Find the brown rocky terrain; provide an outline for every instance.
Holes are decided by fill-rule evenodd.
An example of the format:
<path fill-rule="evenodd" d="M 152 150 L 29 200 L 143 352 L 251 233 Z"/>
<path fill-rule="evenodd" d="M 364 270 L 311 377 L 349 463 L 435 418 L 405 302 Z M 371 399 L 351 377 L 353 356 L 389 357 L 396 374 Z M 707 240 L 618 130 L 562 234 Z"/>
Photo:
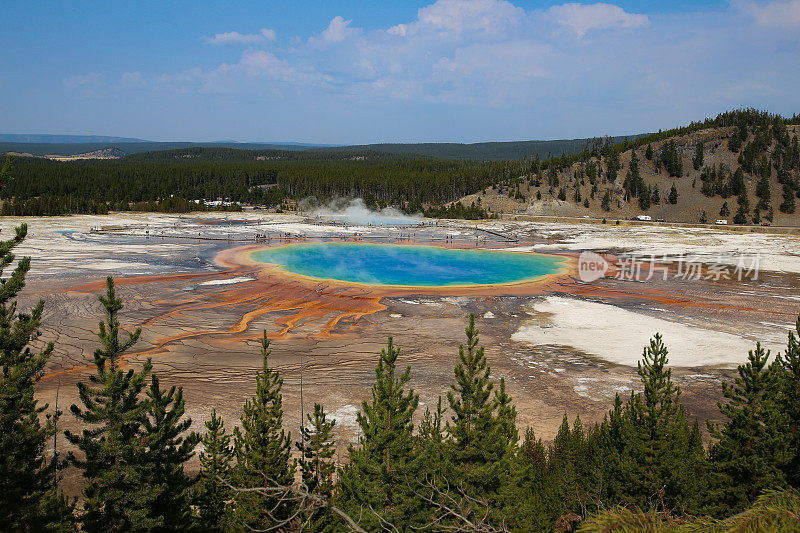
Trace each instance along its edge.
<path fill-rule="evenodd" d="M 462 204 L 478 203 L 492 213 L 541 216 L 582 217 L 617 219 L 627 219 L 639 215 L 646 215 L 671 222 L 699 223 L 703 210 L 710 225 L 722 217 L 732 224 L 737 207 L 737 197 L 705 196 L 702 192 L 701 174 L 704 167 L 721 166 L 728 172 L 733 172 L 741 166 L 738 160 L 741 148 L 737 154 L 729 148 L 729 141 L 737 132 L 736 126 L 706 129 L 652 143 L 653 159 L 645 158 L 646 146 L 637 147 L 635 151 L 639 161 L 640 173 L 646 185 L 659 188 L 661 202 L 644 211 L 639 206 L 637 198 L 626 198 L 624 184 L 630 166 L 633 149 L 620 153 L 620 168 L 613 182 L 604 181 L 608 162 L 605 158 L 593 157 L 573 164 L 557 173 L 559 185 L 554 187 L 549 186 L 546 170 L 540 173 L 538 188 L 536 175 L 523 176 L 518 187 L 501 184 L 461 199 Z M 783 187 L 779 182 L 774 161 L 770 181 L 770 204 L 773 209 L 772 226 L 800 226 L 800 210 L 790 213 L 780 212 L 779 207 L 783 201 Z M 664 144 L 674 140 L 683 168 L 682 178 L 671 177 L 658 161 Z M 753 210 L 757 204 L 756 189 L 759 180 L 758 176 L 745 172 L 745 181 L 751 208 L 747 222 L 752 222 Z M 586 171 L 591 161 L 598 165 L 597 189 L 594 195 Z M 697 171 L 693 166 L 693 161 L 698 143 L 702 143 L 704 154 L 703 166 Z M 601 203 L 606 190 L 610 191 L 612 201 L 609 212 L 603 209 Z M 674 205 L 668 203 L 667 198 L 674 183 L 678 193 L 678 202 Z M 789 138 L 796 138 L 800 131 L 799 126 L 788 126 Z M 772 159 L 776 144 L 774 140 L 764 155 Z M 724 201 L 728 204 L 730 215 L 724 216 L 719 214 Z M 796 166 L 791 172 L 795 184 L 800 177 Z M 751 131 L 741 147 L 753 140 L 755 134 Z M 566 200 L 557 199 L 562 186 L 565 190 Z M 576 202 L 575 195 L 576 189 L 580 190 L 581 200 Z M 760 215 L 764 217 L 769 213 L 764 209 Z M 588 207 L 583 203 L 588 199 Z"/>

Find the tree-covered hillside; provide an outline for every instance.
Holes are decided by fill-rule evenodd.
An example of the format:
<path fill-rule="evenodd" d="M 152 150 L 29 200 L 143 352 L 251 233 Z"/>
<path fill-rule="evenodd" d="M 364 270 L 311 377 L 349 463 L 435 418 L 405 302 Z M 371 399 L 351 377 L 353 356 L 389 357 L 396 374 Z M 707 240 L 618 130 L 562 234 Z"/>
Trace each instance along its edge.
<path fill-rule="evenodd" d="M 41 158 L 17 158 L 16 178 L 2 190 L 3 215 L 52 215 L 134 209 L 184 212 L 198 207 L 194 200 L 223 198 L 234 202 L 273 205 L 313 197 L 322 200 L 337 196 L 362 197 L 368 206 L 394 205 L 409 211 L 442 217 L 479 218 L 496 214 L 536 214 L 622 218 L 643 214 L 680 222 L 708 222 L 722 217 L 738 223 L 778 222 L 796 226 L 795 206 L 800 187 L 800 149 L 798 145 L 798 116 L 787 118 L 756 110 L 737 110 L 682 127 L 616 143 L 614 138 L 584 140 L 581 152 L 549 158 L 533 157 L 495 161 L 426 158 L 374 150 L 244 150 L 222 147 L 193 147 L 133 154 L 118 160 L 85 160 L 56 162 Z"/>
<path fill-rule="evenodd" d="M 159 203 L 159 210 L 189 210 L 191 200 L 224 198 L 235 202 L 277 205 L 287 198 L 300 199 L 311 197 L 325 199 L 337 196 L 362 197 L 368 205 L 400 205 L 415 211 L 449 202 L 482 189 L 501 177 L 519 175 L 525 164 L 521 162 L 479 162 L 387 159 L 382 154 L 378 159 L 343 158 L 331 159 L 232 161 L 195 161 L 190 157 L 178 162 L 94 161 L 58 162 L 37 158 L 16 158 L 14 177 L 2 191 L 3 215 L 54 215 L 68 213 L 101 213 L 110 210 L 128 210 L 147 202 Z"/>
<path fill-rule="evenodd" d="M 490 211 L 512 214 L 609 217 L 619 219 L 640 215 L 680 222 L 707 223 L 723 218 L 731 223 L 798 225 L 795 206 L 800 190 L 800 156 L 798 115 L 790 119 L 755 110 L 737 110 L 682 128 L 661 132 L 632 141 L 617 144 L 599 138 L 580 154 L 543 161 L 534 161 L 523 175 L 500 181 L 484 192 L 461 199 L 462 203 L 477 202 Z"/>

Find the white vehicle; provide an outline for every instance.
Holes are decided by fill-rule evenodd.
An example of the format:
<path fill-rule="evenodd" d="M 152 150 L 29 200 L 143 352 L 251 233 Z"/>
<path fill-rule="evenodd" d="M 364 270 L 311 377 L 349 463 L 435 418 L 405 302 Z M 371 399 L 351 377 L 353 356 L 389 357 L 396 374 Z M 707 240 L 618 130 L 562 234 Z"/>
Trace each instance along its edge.
<path fill-rule="evenodd" d="M 635 217 L 636 220 L 641 221 L 651 221 L 652 219 L 652 217 L 647 215 L 639 215 Z"/>
<path fill-rule="evenodd" d="M 725 219 L 719 219 L 715 221 L 716 226 L 717 225 L 727 225 L 728 223 L 729 222 Z"/>

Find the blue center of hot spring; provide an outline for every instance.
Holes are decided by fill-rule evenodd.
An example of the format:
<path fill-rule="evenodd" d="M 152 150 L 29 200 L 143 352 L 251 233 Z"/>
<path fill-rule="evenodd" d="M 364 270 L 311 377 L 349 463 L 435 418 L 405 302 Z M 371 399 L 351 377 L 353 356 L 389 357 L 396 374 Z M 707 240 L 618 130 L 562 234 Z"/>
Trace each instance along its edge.
<path fill-rule="evenodd" d="M 528 281 L 559 271 L 565 259 L 560 257 L 529 253 L 488 250 L 467 250 L 449 249 L 432 246 L 393 245 L 356 243 L 301 243 L 252 252 L 252 258 L 257 261 L 277 265 L 290 272 L 311 277 L 377 285 L 420 286 L 441 286 L 495 284 Z"/>

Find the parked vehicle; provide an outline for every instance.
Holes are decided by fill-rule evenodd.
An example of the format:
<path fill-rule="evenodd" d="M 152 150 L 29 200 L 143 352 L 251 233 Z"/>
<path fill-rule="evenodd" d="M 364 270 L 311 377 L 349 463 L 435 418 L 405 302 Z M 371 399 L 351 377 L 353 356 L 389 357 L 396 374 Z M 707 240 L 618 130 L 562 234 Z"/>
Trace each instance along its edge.
<path fill-rule="evenodd" d="M 715 221 L 716 226 L 717 225 L 727 225 L 728 223 L 729 222 L 725 219 L 719 219 Z"/>

